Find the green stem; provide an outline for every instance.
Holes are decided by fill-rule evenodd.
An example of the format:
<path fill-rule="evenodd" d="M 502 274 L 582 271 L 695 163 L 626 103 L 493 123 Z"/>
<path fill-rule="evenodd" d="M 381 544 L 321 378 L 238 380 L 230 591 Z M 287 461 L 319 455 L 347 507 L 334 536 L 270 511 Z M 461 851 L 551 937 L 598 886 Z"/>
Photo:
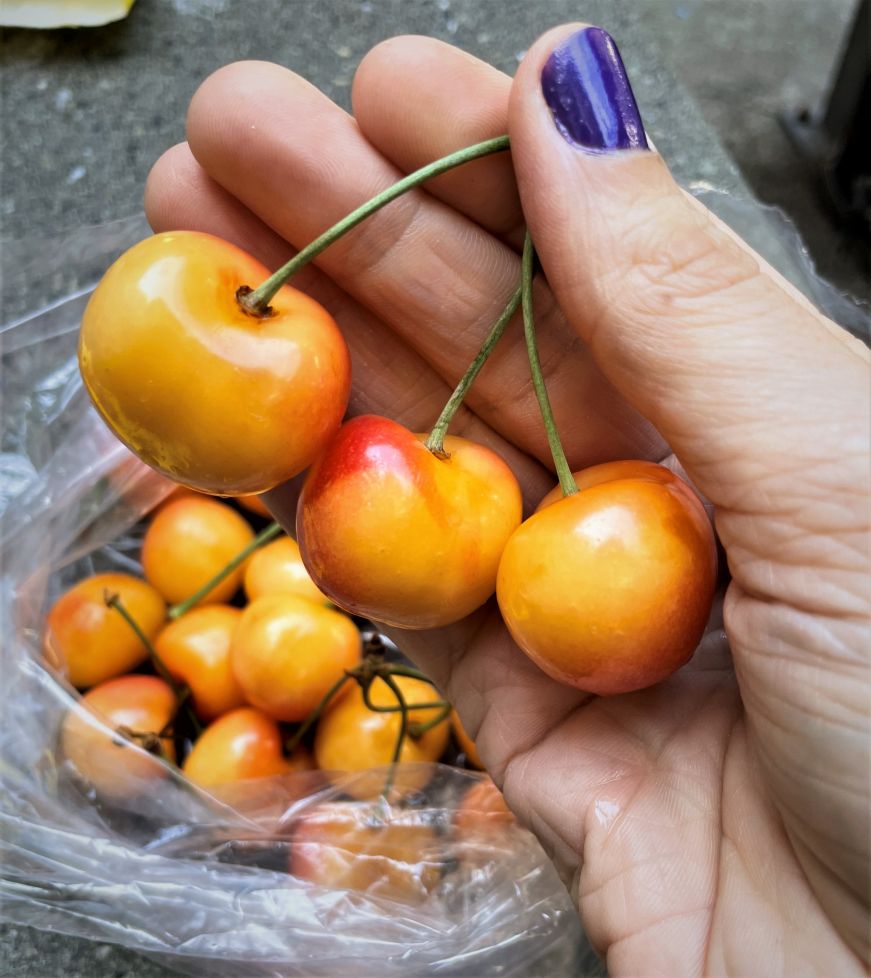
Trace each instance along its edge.
<path fill-rule="evenodd" d="M 135 619 L 124 606 L 118 595 L 105 592 L 104 601 L 107 606 L 117 611 L 143 644 L 156 671 L 160 676 L 170 687 L 176 699 L 175 716 L 183 706 L 189 717 L 192 726 L 198 735 L 202 730 L 202 726 L 197 718 L 189 701 L 190 689 L 178 683 L 169 670 L 158 653 L 154 645 Z"/>
<path fill-rule="evenodd" d="M 388 713 L 401 712 L 403 707 L 397 706 L 382 706 L 372 703 L 370 696 L 370 687 L 364 686 L 362 690 L 364 703 L 370 711 L 380 713 Z M 442 700 L 429 701 L 431 702 L 406 704 L 405 709 L 410 711 L 415 710 L 421 710 L 435 708 L 442 708 L 447 704 Z"/>
<path fill-rule="evenodd" d="M 207 582 L 195 592 L 185 600 L 169 608 L 168 617 L 172 620 L 179 618 L 204 598 L 219 584 L 236 569 L 255 551 L 282 533 L 282 528 L 277 522 L 273 522 L 260 531 L 254 539 Z"/>
<path fill-rule="evenodd" d="M 199 736 L 203 731 L 203 727 L 194 713 L 192 705 L 188 705 L 191 695 L 191 691 L 189 686 L 183 686 L 181 695 L 177 705 L 176 715 L 179 709 L 184 705 L 191 721 L 195 736 Z M 160 738 L 171 736 L 174 732 L 176 716 L 174 715 L 167 722 L 159 733 Z"/>
<path fill-rule="evenodd" d="M 464 148 L 429 164 L 410 174 L 353 211 L 318 237 L 254 290 L 241 289 L 237 294 L 237 300 L 247 313 L 257 316 L 270 315 L 269 303 L 275 294 L 288 279 L 327 248 L 335 241 L 371 215 L 400 196 L 424 182 L 462 164 L 509 148 L 509 137 L 505 135 Z"/>
<path fill-rule="evenodd" d="M 186 691 L 174 678 L 157 652 L 152 642 L 122 603 L 118 594 L 111 594 L 107 591 L 104 595 L 104 601 L 107 606 L 116 610 L 130 627 L 142 643 L 146 650 L 157 672 L 171 688 L 180 706 L 185 701 Z"/>
<path fill-rule="evenodd" d="M 354 678 L 353 672 L 349 671 L 333 684 L 314 709 L 286 743 L 285 747 L 287 754 L 292 754 L 302 741 L 305 736 L 318 720 L 329 703 L 349 679 Z"/>
<path fill-rule="evenodd" d="M 440 705 L 442 708 L 438 715 L 425 722 L 415 722 L 410 725 L 409 730 L 409 735 L 414 739 L 418 738 L 428 731 L 446 720 L 450 714 L 452 708 L 451 704 L 443 701 L 431 704 L 433 706 Z"/>
<path fill-rule="evenodd" d="M 579 492 L 564 452 L 559 436 L 542 372 L 536 341 L 533 308 L 533 268 L 535 252 L 530 233 L 525 236 L 522 259 L 522 302 L 525 339 L 534 388 L 545 427 L 555 468 L 563 494 L 567 496 Z"/>
<path fill-rule="evenodd" d="M 459 382 L 453 393 L 445 405 L 426 442 L 426 447 L 439 458 L 445 459 L 449 456 L 444 450 L 444 439 L 451 421 L 462 403 L 469 388 L 476 378 L 521 302 L 522 288 L 518 287 L 509 300 L 507 305 L 494 324 L 475 358 Z"/>
<path fill-rule="evenodd" d="M 404 676 L 417 679 L 425 682 L 432 686 L 436 685 L 430 678 L 420 671 L 413 667 L 407 666 L 397 663 L 392 662 L 388 664 L 390 673 L 392 675 Z"/>
<path fill-rule="evenodd" d="M 387 674 L 381 677 L 391 689 L 396 697 L 401 711 L 401 720 L 398 734 L 382 795 L 386 802 L 389 802 L 389 796 L 395 780 L 396 766 L 399 761 L 402 749 L 408 730 L 408 711 L 402 691 L 391 675 Z"/>

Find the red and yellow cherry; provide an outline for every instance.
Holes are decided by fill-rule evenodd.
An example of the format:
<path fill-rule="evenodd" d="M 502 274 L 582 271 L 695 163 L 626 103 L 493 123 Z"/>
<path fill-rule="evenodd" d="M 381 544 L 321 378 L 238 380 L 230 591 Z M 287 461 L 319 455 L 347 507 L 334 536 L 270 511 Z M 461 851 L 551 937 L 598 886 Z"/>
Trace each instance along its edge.
<path fill-rule="evenodd" d="M 314 766 L 311 756 L 304 747 L 299 747 L 289 759 L 283 755 L 281 733 L 276 722 L 257 709 L 242 706 L 218 718 L 202 732 L 182 765 L 182 771 L 190 780 L 202 787 L 210 787 L 237 781 L 288 774 L 297 771 L 311 770 Z"/>
<path fill-rule="evenodd" d="M 303 721 L 346 670 L 355 667 L 361 660 L 362 646 L 360 635 L 352 621 L 342 612 L 294 595 L 282 594 L 263 597 L 251 602 L 244 611 L 233 639 L 231 651 L 232 668 L 248 702 L 276 720 L 290 722 Z"/>
<path fill-rule="evenodd" d="M 141 557 L 145 577 L 169 603 L 183 602 L 204 585 L 253 540 L 254 533 L 247 521 L 232 507 L 206 496 L 184 496 L 167 504 L 156 513 L 144 535 Z M 236 569 L 212 589 L 199 603 L 222 602 L 231 598 L 240 586 L 244 571 L 244 565 Z"/>
<path fill-rule="evenodd" d="M 180 231 L 158 234 L 135 245 L 109 268 L 94 292 L 83 316 L 78 357 L 84 383 L 95 405 L 117 436 L 146 463 L 180 483 L 209 492 L 230 495 L 264 492 L 307 468 L 341 423 L 351 386 L 348 349 L 333 319 L 316 301 L 286 285 L 271 300 L 271 314 L 260 317 L 244 311 L 237 299 L 238 289 L 260 285 L 270 274 L 260 263 L 232 244 L 201 232 Z"/>
<path fill-rule="evenodd" d="M 452 623 L 470 614 L 493 594 L 501 550 L 521 519 L 521 495 L 515 476 L 501 458 L 487 448 L 457 437 L 444 440 L 448 459 L 438 458 L 424 446 L 425 436 L 416 435 L 389 419 L 364 415 L 346 423 L 314 465 L 303 487 L 297 515 L 297 536 L 304 563 L 318 587 L 341 608 L 374 620 L 405 628 L 430 628 Z"/>
<path fill-rule="evenodd" d="M 393 756 L 401 725 L 401 715 L 397 712 L 375 712 L 367 707 L 360 687 L 355 685 L 346 696 L 329 707 L 318 723 L 314 744 L 315 759 L 319 768 L 333 773 L 334 779 L 346 793 L 361 799 L 377 798 L 385 786 L 385 774 L 383 770 L 361 775 L 349 782 L 341 772 L 364 772 L 370 768 L 388 765 Z M 443 753 L 449 739 L 450 725 L 446 719 L 417 737 L 406 735 L 398 761 L 414 765 L 398 770 L 394 780 L 394 795 L 403 796 L 425 786 L 431 773 L 420 764 L 437 761 Z M 439 703 L 439 694 L 430 684 L 419 679 L 398 675 L 393 678 L 408 705 Z M 379 677 L 369 687 L 369 700 L 377 707 L 397 707 L 398 701 L 392 689 Z M 408 710 L 409 725 L 425 724 L 435 718 L 439 706 Z"/>
<path fill-rule="evenodd" d="M 117 799 L 128 797 L 150 789 L 156 779 L 165 776 L 166 770 L 153 754 L 132 748 L 134 743 L 148 750 L 158 751 L 171 762 L 175 756 L 172 740 L 167 737 L 156 739 L 172 719 L 176 711 L 176 698 L 170 686 L 160 678 L 147 675 L 129 675 L 110 680 L 92 688 L 66 715 L 61 725 L 60 738 L 61 751 L 80 777 L 104 796 Z M 151 736 L 128 739 L 127 733 Z M 99 721 L 112 729 L 107 731 Z"/>
<path fill-rule="evenodd" d="M 451 724 L 454 736 L 458 744 L 468 763 L 472 766 L 480 770 L 485 769 L 481 760 L 475 743 L 465 730 L 456 711 L 457 710 L 451 710 Z"/>
<path fill-rule="evenodd" d="M 291 594 L 306 598 L 312 601 L 327 604 L 328 600 L 313 582 L 303 563 L 297 543 L 291 537 L 283 536 L 260 548 L 248 561 L 244 576 L 244 589 L 249 600 L 253 601 L 261 597 L 274 594 Z"/>
<path fill-rule="evenodd" d="M 245 698 L 231 667 L 231 641 L 242 614 L 241 609 L 221 604 L 212 604 L 194 608 L 165 626 L 154 641 L 155 648 L 161 660 L 172 675 L 190 689 L 194 711 L 201 720 L 208 721 L 245 704 Z"/>
<path fill-rule="evenodd" d="M 352 890 L 373 897 L 408 905 L 421 904 L 439 884 L 446 860 L 443 844 L 433 827 L 419 811 L 343 801 L 318 805 L 303 812 L 294 823 L 289 868 L 291 874 L 332 890 Z"/>
<path fill-rule="evenodd" d="M 553 492 L 510 538 L 500 561 L 497 595 L 502 615 L 515 641 L 541 669 L 559 681 L 603 696 L 645 688 L 666 678 L 690 658 L 702 636 L 713 599 L 717 568 L 714 533 L 700 500 L 684 482 L 664 467 L 639 460 L 593 466 L 575 476 L 580 492 L 565 497 Z"/>
<path fill-rule="evenodd" d="M 150 584 L 126 574 L 107 573 L 92 576 L 79 582 L 58 599 L 47 616 L 44 644 L 46 658 L 55 668 L 65 673 L 71 684 L 79 688 L 86 688 L 134 669 L 148 657 L 146 647 L 118 611 L 106 604 L 107 596 L 116 595 L 150 640 L 156 636 L 166 620 L 166 606 L 160 595 Z"/>

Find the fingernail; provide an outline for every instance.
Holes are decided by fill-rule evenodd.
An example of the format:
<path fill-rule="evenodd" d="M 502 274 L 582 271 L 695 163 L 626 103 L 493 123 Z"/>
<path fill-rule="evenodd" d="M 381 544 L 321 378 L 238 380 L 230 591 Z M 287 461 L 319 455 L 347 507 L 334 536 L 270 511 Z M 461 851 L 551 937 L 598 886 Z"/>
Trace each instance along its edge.
<path fill-rule="evenodd" d="M 603 29 L 592 27 L 582 30 L 569 37 L 554 50 L 542 70 L 542 89 L 556 126 L 565 139 L 573 145 L 592 151 L 605 151 L 625 149 L 647 149 L 648 145 L 637 104 L 622 60 L 613 38 Z"/>

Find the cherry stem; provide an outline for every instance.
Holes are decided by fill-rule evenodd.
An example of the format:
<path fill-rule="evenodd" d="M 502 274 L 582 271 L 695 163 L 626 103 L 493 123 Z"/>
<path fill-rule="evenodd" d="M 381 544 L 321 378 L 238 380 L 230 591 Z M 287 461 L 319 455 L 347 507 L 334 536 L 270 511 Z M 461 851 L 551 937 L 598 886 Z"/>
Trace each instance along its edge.
<path fill-rule="evenodd" d="M 415 738 L 446 718 L 450 711 L 450 704 L 443 700 L 411 704 L 406 703 L 399 687 L 392 679 L 392 675 L 402 675 L 421 680 L 433 685 L 430 679 L 414 668 L 384 661 L 380 653 L 366 655 L 359 665 L 344 672 L 343 676 L 334 683 L 316 706 L 285 744 L 286 753 L 292 753 L 320 718 L 326 708 L 347 681 L 353 679 L 360 687 L 365 706 L 373 712 L 380 713 L 402 712 L 405 718 L 406 732 L 402 734 L 403 741 L 408 731 Z M 394 706 L 380 706 L 371 702 L 370 691 L 372 682 L 380 677 L 398 696 L 398 704 Z M 440 713 L 434 722 L 419 723 L 408 727 L 407 715 L 410 710 L 440 709 Z"/>
<path fill-rule="evenodd" d="M 402 748 L 408 732 L 408 709 L 401 689 L 391 674 L 384 674 L 381 678 L 390 687 L 397 699 L 401 714 L 400 726 L 384 787 L 382 795 L 386 802 L 389 802 L 389 795 L 395 781 L 396 767 L 401 755 Z"/>
<path fill-rule="evenodd" d="M 186 613 L 204 598 L 219 584 L 235 570 L 255 551 L 281 534 L 283 529 L 277 522 L 273 522 L 260 531 L 255 538 L 208 581 L 184 601 L 169 608 L 168 613 L 169 620 L 175 620 Z"/>
<path fill-rule="evenodd" d="M 424 182 L 462 164 L 509 148 L 509 136 L 503 135 L 456 151 L 413 172 L 360 206 L 319 236 L 253 291 L 240 290 L 236 299 L 247 313 L 257 316 L 266 316 L 270 314 L 269 304 L 276 293 L 291 277 L 338 239 L 371 215 L 400 196 Z"/>
<path fill-rule="evenodd" d="M 415 722 L 410 725 L 409 730 L 409 735 L 414 739 L 418 739 L 425 733 L 447 720 L 452 708 L 451 704 L 444 701 L 435 702 L 427 706 L 441 706 L 440 712 L 434 717 L 424 722 Z"/>
<path fill-rule="evenodd" d="M 118 594 L 105 592 L 104 599 L 106 606 L 117 611 L 135 633 L 144 646 L 157 672 L 172 689 L 179 704 L 183 703 L 185 696 L 185 690 L 173 677 L 157 652 L 153 644 L 130 613 L 123 604 Z"/>
<path fill-rule="evenodd" d="M 372 702 L 369 694 L 369 686 L 362 686 L 364 703 L 370 711 L 380 713 L 386 713 L 401 712 L 402 707 L 398 706 L 384 706 L 378 705 Z M 405 709 L 410 710 L 419 710 L 435 708 L 443 709 L 446 705 L 450 709 L 449 704 L 442 700 L 429 701 L 431 702 L 406 704 Z"/>
<path fill-rule="evenodd" d="M 199 734 L 203 728 L 195 714 L 189 701 L 190 689 L 178 683 L 164 663 L 154 645 L 135 619 L 123 604 L 118 594 L 104 592 L 104 604 L 118 612 L 143 644 L 156 671 L 160 676 L 170 687 L 176 699 L 176 714 L 184 706 L 194 731 Z"/>
<path fill-rule="evenodd" d="M 505 308 L 494 324 L 476 356 L 463 376 L 440 414 L 425 444 L 428 449 L 439 458 L 446 459 L 450 456 L 444 449 L 444 440 L 449 426 L 464 399 L 469 388 L 486 362 L 521 302 L 522 287 L 518 286 Z"/>
<path fill-rule="evenodd" d="M 349 679 L 356 678 L 353 672 L 349 670 L 338 680 L 333 684 L 315 708 L 285 744 L 285 748 L 288 754 L 292 754 L 302 741 L 305 736 L 318 720 L 330 702 Z"/>
<path fill-rule="evenodd" d="M 159 733 L 135 731 L 123 725 L 115 728 L 116 733 L 150 753 L 154 754 L 168 763 L 172 763 L 163 744 L 164 731 Z"/>
<path fill-rule="evenodd" d="M 432 686 L 436 685 L 431 679 L 423 673 L 413 667 L 391 662 L 385 664 L 391 675 L 395 675 L 404 676 L 421 680 Z"/>
<path fill-rule="evenodd" d="M 579 492 L 576 484 L 559 436 L 542 371 L 536 341 L 533 308 L 533 270 L 535 251 L 531 236 L 527 230 L 524 242 L 522 258 L 522 301 L 524 332 L 533 385 L 546 431 L 552 457 L 563 495 L 567 496 Z"/>

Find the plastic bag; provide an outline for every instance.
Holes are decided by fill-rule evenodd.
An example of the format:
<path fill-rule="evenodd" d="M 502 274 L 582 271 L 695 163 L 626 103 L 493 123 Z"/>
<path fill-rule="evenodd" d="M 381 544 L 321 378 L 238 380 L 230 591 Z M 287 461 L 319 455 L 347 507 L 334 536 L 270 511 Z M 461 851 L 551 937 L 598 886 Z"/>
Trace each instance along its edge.
<path fill-rule="evenodd" d="M 0 760 L 3 877 L 0 887 L 0 916 L 13 922 L 111 942 L 157 957 L 190 974 L 335 976 L 348 974 L 553 976 L 603 973 L 583 939 L 573 905 L 542 850 L 527 831 L 482 817 L 458 821 L 457 814 L 476 775 L 433 764 L 428 786 L 405 811 L 387 813 L 395 846 L 376 870 L 384 884 L 364 894 L 351 887 L 332 888 L 287 875 L 291 859 L 337 857 L 329 842 L 344 830 L 324 822 L 322 804 L 342 796 L 313 773 L 230 786 L 216 799 L 168 771 L 131 806 L 105 805 L 78 785 L 57 751 L 59 725 L 67 711 L 76 708 L 76 693 L 41 664 L 40 633 L 45 611 L 62 589 L 86 575 L 102 569 L 138 570 L 136 520 L 172 489 L 170 484 L 137 462 L 106 429 L 84 396 L 74 359 L 77 326 L 90 290 L 85 286 L 37 313 L 3 327 L 4 415 L 0 478 L 0 544 L 5 557 L 0 592 L 3 623 Z M 148 232 L 143 220 L 136 219 L 74 233 L 61 240 L 7 247 L 7 285 L 14 289 L 40 271 L 42 293 L 68 294 L 75 280 L 94 280 L 118 253 Z M 782 217 L 699 184 L 691 189 L 832 316 L 861 336 L 868 331 L 865 313 L 817 278 L 793 230 Z M 346 821 L 360 818 L 359 808 L 337 809 Z M 305 847 L 295 831 L 305 825 Z"/>
<path fill-rule="evenodd" d="M 59 727 L 68 710 L 78 711 L 77 694 L 41 662 L 41 628 L 48 606 L 70 584 L 101 569 L 139 572 L 137 520 L 173 488 L 131 456 L 98 418 L 82 389 L 75 361 L 76 334 L 88 287 L 4 329 L 4 426 L 0 463 L 3 627 L 0 753 L 2 848 L 1 916 L 13 922 L 116 943 L 157 957 L 190 974 L 218 975 L 573 975 L 597 972 L 569 896 L 535 839 L 525 830 L 473 810 L 456 817 L 469 788 L 482 776 L 443 765 L 427 765 L 427 786 L 401 809 L 349 802 L 323 807 L 342 797 L 341 789 L 316 772 L 228 785 L 218 797 L 204 793 L 144 751 L 147 779 L 131 799 L 106 799 L 81 784 L 58 748 Z M 58 269 L 101 269 L 147 230 L 138 219 L 88 230 L 49 247 L 29 245 L 11 279 L 56 261 Z M 309 881 L 340 879 L 342 888 Z"/>

